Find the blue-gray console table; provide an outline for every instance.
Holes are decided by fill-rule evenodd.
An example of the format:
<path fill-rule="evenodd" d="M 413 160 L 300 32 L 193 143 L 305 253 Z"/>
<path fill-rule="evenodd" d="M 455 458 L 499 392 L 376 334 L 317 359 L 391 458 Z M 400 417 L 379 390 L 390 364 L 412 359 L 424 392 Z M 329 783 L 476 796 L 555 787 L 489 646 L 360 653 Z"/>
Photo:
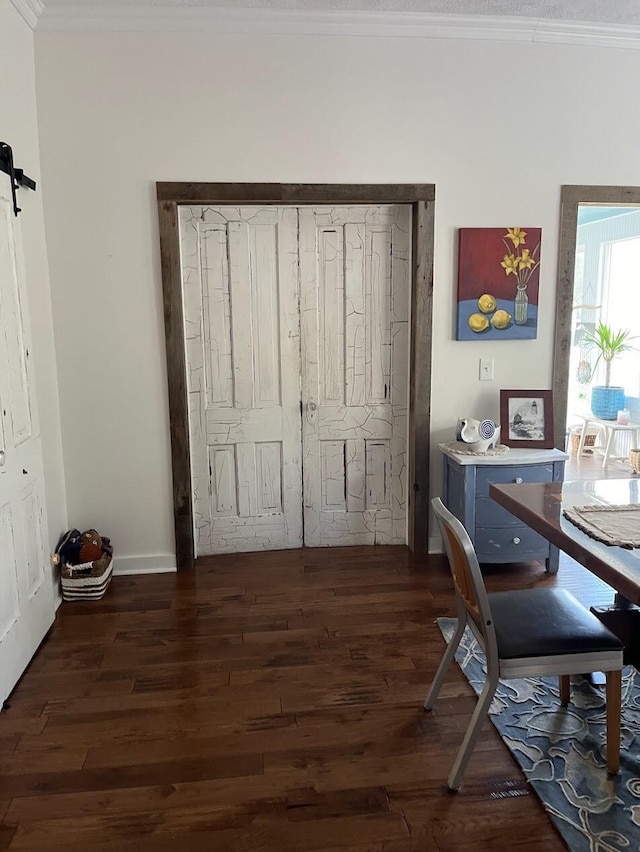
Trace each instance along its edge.
<path fill-rule="evenodd" d="M 566 453 L 556 449 L 544 450 L 531 449 L 523 450 L 513 448 L 507 453 L 496 455 L 480 455 L 460 454 L 451 449 L 451 444 L 439 444 L 444 457 L 444 504 L 463 523 L 473 542 L 480 563 L 500 563 L 534 561 L 544 561 L 548 573 L 556 573 L 559 565 L 559 551 L 544 538 L 496 503 L 488 494 L 491 483 L 552 482 L 563 481 Z"/>

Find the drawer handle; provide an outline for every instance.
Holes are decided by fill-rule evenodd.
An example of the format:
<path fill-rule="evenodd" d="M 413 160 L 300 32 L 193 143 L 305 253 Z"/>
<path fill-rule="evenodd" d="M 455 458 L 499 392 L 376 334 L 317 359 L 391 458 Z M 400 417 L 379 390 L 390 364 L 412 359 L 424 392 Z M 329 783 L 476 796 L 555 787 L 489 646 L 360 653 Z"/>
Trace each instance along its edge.
<path fill-rule="evenodd" d="M 513 544 L 518 545 L 522 542 L 521 541 L 520 537 L 514 537 L 513 540 Z"/>
<path fill-rule="evenodd" d="M 515 483 L 517 484 L 521 484 L 523 481 L 522 477 L 518 477 L 515 479 Z"/>

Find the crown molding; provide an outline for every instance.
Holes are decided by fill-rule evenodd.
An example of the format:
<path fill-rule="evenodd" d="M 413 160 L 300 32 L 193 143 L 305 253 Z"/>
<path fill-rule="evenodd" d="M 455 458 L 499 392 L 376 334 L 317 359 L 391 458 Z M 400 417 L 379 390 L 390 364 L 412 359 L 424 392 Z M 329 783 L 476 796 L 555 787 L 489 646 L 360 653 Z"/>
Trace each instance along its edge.
<path fill-rule="evenodd" d="M 44 7 L 40 0 L 11 0 L 13 5 L 24 20 L 32 30 L 36 29 L 38 20 L 43 11 Z"/>
<path fill-rule="evenodd" d="M 301 35 L 404 38 L 471 39 L 565 44 L 640 49 L 640 27 L 590 23 L 568 22 L 519 17 L 440 15 L 425 13 L 308 11 L 261 9 L 226 9 L 198 6 L 108 6 L 55 5 L 45 8 L 38 21 L 37 31 L 180 32 L 206 31 L 221 34 Z M 17 7 L 28 4 L 40 5 L 39 0 L 12 0 Z"/>

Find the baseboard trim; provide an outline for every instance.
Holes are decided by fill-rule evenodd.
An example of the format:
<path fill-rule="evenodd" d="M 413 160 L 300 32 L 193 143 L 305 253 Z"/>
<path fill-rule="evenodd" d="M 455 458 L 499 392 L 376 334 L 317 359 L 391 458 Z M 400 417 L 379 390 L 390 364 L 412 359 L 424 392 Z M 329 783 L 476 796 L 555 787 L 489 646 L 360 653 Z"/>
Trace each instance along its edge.
<path fill-rule="evenodd" d="M 116 554 L 114 557 L 114 565 L 113 574 L 117 576 L 127 575 L 146 574 L 169 573 L 176 572 L 176 558 L 174 554 L 158 554 L 139 556 L 120 556 Z"/>
<path fill-rule="evenodd" d="M 438 536 L 430 536 L 428 542 L 428 554 L 441 554 L 444 552 L 441 538 Z"/>

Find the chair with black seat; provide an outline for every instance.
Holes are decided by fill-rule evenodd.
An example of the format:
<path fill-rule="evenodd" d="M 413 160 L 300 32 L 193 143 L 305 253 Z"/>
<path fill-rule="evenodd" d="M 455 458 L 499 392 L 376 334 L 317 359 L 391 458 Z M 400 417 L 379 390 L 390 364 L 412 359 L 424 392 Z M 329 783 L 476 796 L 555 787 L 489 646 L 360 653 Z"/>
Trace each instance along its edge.
<path fill-rule="evenodd" d="M 454 635 L 446 649 L 424 704 L 426 710 L 432 709 L 466 627 L 469 626 L 485 653 L 487 661 L 487 678 L 448 780 L 449 789 L 458 789 L 500 679 L 559 676 L 560 703 L 567 705 L 570 697 L 570 675 L 602 671 L 606 672 L 607 767 L 610 773 L 618 772 L 620 757 L 621 674 L 623 663 L 623 644 L 598 619 L 565 590 L 554 588 L 529 589 L 487 593 L 473 545 L 463 525 L 444 505 L 440 499 L 433 499 L 432 504 L 441 532 L 455 587 L 458 621 Z"/>

